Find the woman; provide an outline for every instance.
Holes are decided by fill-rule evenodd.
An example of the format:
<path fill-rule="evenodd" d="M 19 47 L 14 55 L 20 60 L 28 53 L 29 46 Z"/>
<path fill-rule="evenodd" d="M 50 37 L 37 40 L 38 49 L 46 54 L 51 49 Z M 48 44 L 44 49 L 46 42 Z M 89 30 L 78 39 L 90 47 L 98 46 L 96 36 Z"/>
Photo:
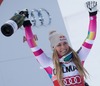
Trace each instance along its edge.
<path fill-rule="evenodd" d="M 23 25 L 25 28 L 25 37 L 33 53 L 38 61 L 43 67 L 45 69 L 49 76 L 52 80 L 54 84 L 54 86 L 86 86 L 86 83 L 84 81 L 84 76 L 85 78 L 87 77 L 86 74 L 87 72 L 83 66 L 85 60 L 91 49 L 96 36 L 96 22 L 97 6 L 97 2 L 93 1 L 88 1 L 86 4 L 87 7 L 89 11 L 89 15 L 90 21 L 89 27 L 88 34 L 80 49 L 76 52 L 70 47 L 66 38 L 64 35 L 59 33 L 55 31 L 51 31 L 49 35 L 49 39 L 51 44 L 51 47 L 53 51 L 52 59 L 46 56 L 43 50 L 36 45 L 34 34 L 32 32 L 31 28 L 31 24 L 29 20 L 26 20 L 23 24 Z"/>

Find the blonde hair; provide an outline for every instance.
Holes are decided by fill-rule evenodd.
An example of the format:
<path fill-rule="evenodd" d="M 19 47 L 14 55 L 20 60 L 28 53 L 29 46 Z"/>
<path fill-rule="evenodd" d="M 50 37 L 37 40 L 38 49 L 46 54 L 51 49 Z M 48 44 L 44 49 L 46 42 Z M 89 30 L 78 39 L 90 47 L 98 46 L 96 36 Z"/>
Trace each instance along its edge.
<path fill-rule="evenodd" d="M 56 74 L 57 79 L 60 85 L 60 86 L 64 86 L 64 83 L 62 81 L 63 76 L 61 64 L 60 64 L 58 55 L 56 50 L 54 48 L 53 55 L 53 63 L 55 68 Z M 72 61 L 73 61 L 76 66 L 81 77 L 85 76 L 83 77 L 87 78 L 87 75 L 85 74 L 89 74 L 88 73 L 84 67 L 83 66 L 80 60 L 78 54 L 77 56 L 77 52 L 75 52 L 70 46 L 70 51 L 72 51 L 73 55 Z"/>

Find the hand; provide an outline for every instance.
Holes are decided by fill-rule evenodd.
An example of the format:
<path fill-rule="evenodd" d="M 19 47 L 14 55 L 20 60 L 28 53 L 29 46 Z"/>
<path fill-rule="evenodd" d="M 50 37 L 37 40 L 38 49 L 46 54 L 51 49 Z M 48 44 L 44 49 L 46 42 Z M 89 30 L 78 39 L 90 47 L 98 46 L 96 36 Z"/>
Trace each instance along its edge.
<path fill-rule="evenodd" d="M 98 11 L 97 10 L 97 2 L 95 1 L 88 1 L 87 0 L 86 5 L 87 8 L 90 13 Z"/>
<path fill-rule="evenodd" d="M 28 9 L 25 9 L 21 11 L 18 13 L 21 15 L 23 15 L 28 18 L 29 16 Z"/>

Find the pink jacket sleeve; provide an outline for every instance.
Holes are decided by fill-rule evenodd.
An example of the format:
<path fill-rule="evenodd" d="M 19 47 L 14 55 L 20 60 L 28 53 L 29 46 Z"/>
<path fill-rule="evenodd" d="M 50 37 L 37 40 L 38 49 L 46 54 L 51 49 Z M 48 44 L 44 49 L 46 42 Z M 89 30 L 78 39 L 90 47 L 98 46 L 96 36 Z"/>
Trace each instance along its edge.
<path fill-rule="evenodd" d="M 45 68 L 51 66 L 52 65 L 52 61 L 51 58 L 47 57 L 43 50 L 37 46 L 37 45 L 34 38 L 34 34 L 32 33 L 31 26 L 26 26 L 25 29 L 25 35 L 27 42 L 33 53 L 37 60 L 42 66 L 43 67 Z"/>
<path fill-rule="evenodd" d="M 78 54 L 82 62 L 84 63 L 85 59 L 86 61 L 87 56 L 89 53 L 93 45 L 94 39 L 95 41 L 96 33 L 97 26 L 96 23 L 97 25 L 96 20 L 96 14 L 95 16 L 91 16 L 89 17 L 90 21 L 89 25 L 88 34 L 80 49 L 79 50 Z"/>

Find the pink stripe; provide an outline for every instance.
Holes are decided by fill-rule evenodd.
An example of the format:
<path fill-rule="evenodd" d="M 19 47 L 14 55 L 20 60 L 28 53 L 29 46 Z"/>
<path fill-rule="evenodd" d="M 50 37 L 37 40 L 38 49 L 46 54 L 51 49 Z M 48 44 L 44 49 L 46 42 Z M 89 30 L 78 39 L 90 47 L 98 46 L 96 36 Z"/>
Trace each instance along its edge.
<path fill-rule="evenodd" d="M 93 44 L 89 44 L 85 42 L 84 42 L 83 46 L 89 49 L 91 49 L 92 45 Z"/>
<path fill-rule="evenodd" d="M 52 74 L 52 68 L 50 67 L 46 67 L 48 68 L 44 68 L 48 74 Z"/>
<path fill-rule="evenodd" d="M 37 51 L 33 52 L 35 56 L 38 56 L 42 54 L 44 52 L 40 49 Z"/>

